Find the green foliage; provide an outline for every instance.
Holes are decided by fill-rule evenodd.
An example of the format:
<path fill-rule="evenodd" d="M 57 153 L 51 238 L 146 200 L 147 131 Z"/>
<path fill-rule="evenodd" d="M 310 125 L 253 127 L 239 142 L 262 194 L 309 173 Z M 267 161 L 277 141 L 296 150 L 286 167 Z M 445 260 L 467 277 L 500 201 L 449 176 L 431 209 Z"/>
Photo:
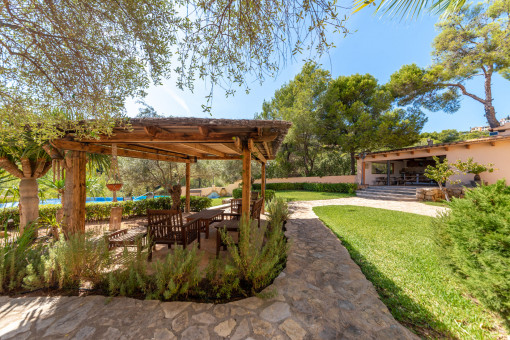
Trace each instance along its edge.
<path fill-rule="evenodd" d="M 437 132 L 425 132 L 420 135 L 420 141 L 415 145 L 427 145 L 427 140 L 430 139 L 434 144 L 445 143 L 450 143 L 467 140 L 481 138 L 490 136 L 488 131 L 482 131 L 466 132 L 458 131 L 454 129 L 448 129 Z"/>
<path fill-rule="evenodd" d="M 275 226 L 268 230 L 267 238 L 264 244 L 264 238 L 266 231 L 266 226 L 257 227 L 257 222 L 242 219 L 240 223 L 240 234 L 239 243 L 235 244 L 230 236 L 223 232 L 221 236 L 224 241 L 228 244 L 229 253 L 232 259 L 232 263 L 238 272 L 241 282 L 241 286 L 249 287 L 250 291 L 245 293 L 256 293 L 262 288 L 268 285 L 281 271 L 285 263 L 288 246 L 281 226 Z"/>
<path fill-rule="evenodd" d="M 148 296 L 147 298 L 168 300 L 185 297 L 189 294 L 197 289 L 201 279 L 201 273 L 199 269 L 200 257 L 197 252 L 197 245 L 195 244 L 191 250 L 185 250 L 179 247 L 175 248 L 173 253 L 166 256 L 165 261 L 158 261 L 153 264 L 153 268 L 155 272 L 153 279 L 155 287 L 153 291 Z"/>
<path fill-rule="evenodd" d="M 282 228 L 283 223 L 287 220 L 290 214 L 287 202 L 284 198 L 277 197 L 267 203 L 266 208 L 269 223 L 271 227 L 275 226 L 278 228 Z"/>
<path fill-rule="evenodd" d="M 218 299 L 224 298 L 229 299 L 235 294 L 239 294 L 243 292 L 242 288 L 240 286 L 240 280 L 237 268 L 214 257 L 209 263 L 206 269 L 206 280 L 211 293 Z"/>
<path fill-rule="evenodd" d="M 78 233 L 72 235 L 66 240 L 63 234 L 61 234 L 58 241 L 46 247 L 45 251 L 37 261 L 32 262 L 27 265 L 27 275 L 24 279 L 24 286 L 31 289 L 57 286 L 61 289 L 66 288 L 79 288 L 83 282 L 90 282 L 93 286 L 102 281 L 103 273 L 110 265 L 110 256 L 108 248 L 108 243 L 105 239 L 92 240 L 87 235 Z"/>
<path fill-rule="evenodd" d="M 275 197 L 275 193 L 276 194 L 274 190 L 268 189 L 266 187 L 265 196 L 265 201 L 267 202 L 271 200 Z M 233 198 L 235 199 L 242 198 L 242 189 L 240 188 L 235 188 L 237 189 L 233 189 Z M 253 186 L 253 192 L 258 192 L 260 196 L 261 191 L 260 186 L 260 183 L 257 188 L 255 183 Z"/>
<path fill-rule="evenodd" d="M 103 202 L 105 203 L 88 203 L 85 205 L 86 215 L 86 221 L 97 221 L 108 220 L 110 217 L 111 208 L 117 206 L 123 206 L 123 217 L 127 218 L 146 215 L 147 209 L 171 209 L 171 197 L 158 197 L 158 198 L 135 201 Z M 197 212 L 212 206 L 212 200 L 207 197 L 190 196 L 191 211 Z M 44 205 L 39 208 L 40 220 L 44 226 L 44 221 L 49 220 L 53 217 L 62 206 L 60 205 Z M 19 207 L 8 208 L 0 209 L 0 221 L 6 221 L 13 218 L 15 226 L 19 224 Z M 181 207 L 184 207 L 185 197 L 181 197 Z"/>
<path fill-rule="evenodd" d="M 26 267 L 35 260 L 36 261 L 41 255 L 41 247 L 33 247 L 32 243 L 36 230 L 36 226 L 32 225 L 26 227 L 23 234 L 15 240 L 12 240 L 5 236 L 0 241 L 0 293 L 3 294 L 15 291 L 23 287 L 23 280 L 27 273 Z"/>
<path fill-rule="evenodd" d="M 449 205 L 451 211 L 436 220 L 435 226 L 437 230 L 436 238 L 448 263 L 452 266 L 461 283 L 465 285 L 474 296 L 489 308 L 500 314 L 510 329 L 510 187 L 506 186 L 505 181 L 500 181 L 494 185 L 482 186 L 467 191 L 464 199 L 454 199 Z"/>
<path fill-rule="evenodd" d="M 468 4 L 459 9 L 452 15 L 438 22 L 437 27 L 440 32 L 433 42 L 433 50 L 434 64 L 425 69 L 414 64 L 410 65 L 405 65 L 397 72 L 392 75 L 388 86 L 394 97 L 398 98 L 399 105 L 409 105 L 422 106 L 432 111 L 456 112 L 460 107 L 460 98 L 463 94 L 475 100 L 483 105 L 486 117 L 491 127 L 495 127 L 499 125 L 493 103 L 491 83 L 494 74 L 499 73 L 508 79 L 510 64 L 510 46 L 507 38 L 510 31 L 509 21 L 510 11 L 507 0 L 496 0 L 496 1 Z M 480 76 L 484 78 L 483 96 L 476 95 L 476 91 L 467 89 L 464 83 L 476 76 Z"/>
<path fill-rule="evenodd" d="M 134 256 L 124 249 L 121 261 L 123 265 L 113 270 L 107 274 L 102 285 L 103 289 L 111 296 L 121 296 L 144 297 L 151 293 L 151 289 L 152 285 L 151 281 L 151 277 L 148 273 L 147 253 L 142 253 L 141 251 L 137 251 Z"/>
<path fill-rule="evenodd" d="M 473 158 L 468 158 L 468 162 L 463 162 L 459 160 L 454 164 L 456 168 L 460 171 L 464 173 L 471 173 L 477 175 L 481 173 L 486 172 L 492 173 L 494 170 L 492 162 L 486 165 L 480 164 L 476 162 L 473 162 Z"/>
<path fill-rule="evenodd" d="M 323 144 L 336 146 L 351 156 L 351 174 L 355 174 L 354 157 L 355 153 L 384 148 L 394 148 L 408 146 L 418 140 L 419 133 L 427 119 L 422 112 L 412 109 L 407 110 L 399 109 L 392 110 L 393 97 L 386 87 L 379 85 L 377 80 L 369 74 L 362 75 L 357 74 L 349 76 L 341 76 L 330 82 L 322 103 L 322 108 L 319 112 L 317 125 L 321 140 Z"/>
<path fill-rule="evenodd" d="M 277 191 L 290 190 L 301 190 L 323 192 L 353 193 L 357 190 L 357 184 L 353 183 L 266 183 L 266 192 L 268 189 Z M 260 184 L 253 184 L 254 189 L 258 190 L 260 188 Z"/>

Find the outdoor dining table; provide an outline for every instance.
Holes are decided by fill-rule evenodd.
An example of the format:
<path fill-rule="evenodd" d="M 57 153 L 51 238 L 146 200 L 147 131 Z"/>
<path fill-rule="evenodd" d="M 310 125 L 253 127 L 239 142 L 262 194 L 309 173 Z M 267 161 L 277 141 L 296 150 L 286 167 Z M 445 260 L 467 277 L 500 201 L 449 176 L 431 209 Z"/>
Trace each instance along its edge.
<path fill-rule="evenodd" d="M 207 240 L 209 237 L 209 229 L 210 223 L 215 221 L 215 219 L 222 215 L 224 211 L 220 209 L 205 209 L 197 213 L 192 214 L 186 217 L 187 222 L 194 220 L 199 219 L 203 222 L 201 227 L 205 228 L 205 232 Z M 222 219 L 218 219 L 218 221 L 220 220 Z"/>

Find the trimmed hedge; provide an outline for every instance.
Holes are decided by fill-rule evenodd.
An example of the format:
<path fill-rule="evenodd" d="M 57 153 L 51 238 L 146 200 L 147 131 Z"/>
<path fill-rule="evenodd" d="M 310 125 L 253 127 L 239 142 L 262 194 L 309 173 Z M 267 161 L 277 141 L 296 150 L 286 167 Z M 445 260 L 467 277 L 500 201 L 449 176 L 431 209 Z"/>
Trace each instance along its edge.
<path fill-rule="evenodd" d="M 355 193 L 357 188 L 357 184 L 353 183 L 266 183 L 266 190 L 269 189 L 277 191 L 292 190 L 302 190 L 307 191 L 326 192 L 349 193 Z M 253 184 L 253 188 L 260 190 L 262 184 Z"/>
<path fill-rule="evenodd" d="M 123 217 L 127 218 L 146 215 L 147 209 L 170 209 L 172 201 L 170 197 L 159 197 L 152 199 L 148 199 L 137 201 L 125 201 L 101 203 L 86 203 L 85 207 L 86 211 L 86 221 L 95 221 L 108 220 L 110 216 L 111 207 L 119 206 L 123 206 Z M 190 205 L 191 211 L 196 212 L 208 208 L 212 206 L 212 200 L 207 197 L 190 196 Z M 15 225 L 19 225 L 19 211 L 18 207 L 0 209 L 0 223 L 5 224 L 9 219 L 13 219 Z M 39 209 L 40 220 L 43 221 L 55 216 L 58 209 L 62 208 L 60 204 L 54 205 L 41 205 Z M 185 206 L 185 197 L 181 197 L 181 207 Z"/>
<path fill-rule="evenodd" d="M 274 190 L 270 190 L 266 189 L 265 194 L 265 201 L 267 202 L 271 200 L 275 197 L 276 193 Z M 242 198 L 242 189 L 240 188 L 236 188 L 238 189 L 233 189 L 233 198 L 235 199 Z M 255 189 L 251 191 L 258 192 L 259 192 L 259 196 L 261 191 L 259 187 L 258 191 L 257 189 Z"/>

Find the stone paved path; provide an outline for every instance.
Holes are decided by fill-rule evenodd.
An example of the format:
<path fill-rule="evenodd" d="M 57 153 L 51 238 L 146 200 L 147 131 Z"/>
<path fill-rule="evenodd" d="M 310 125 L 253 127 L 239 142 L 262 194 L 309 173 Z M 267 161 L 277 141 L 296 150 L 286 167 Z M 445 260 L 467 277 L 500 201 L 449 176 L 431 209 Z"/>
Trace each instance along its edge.
<path fill-rule="evenodd" d="M 378 201 L 364 202 L 357 198 L 309 202 L 297 202 L 292 204 L 292 219 L 287 224 L 287 232 L 291 245 L 286 269 L 267 290 L 277 292 L 276 297 L 265 300 L 255 297 L 220 305 L 179 302 L 144 301 L 127 298 L 109 298 L 101 296 L 75 297 L 16 298 L 0 297 L 0 339 L 176 339 L 283 339 L 418 339 L 415 335 L 398 323 L 379 299 L 374 287 L 364 276 L 359 268 L 351 259 L 347 251 L 329 229 L 322 224 L 311 210 L 312 206 L 324 204 L 355 204 L 371 206 L 378 205 Z M 406 211 L 430 214 L 437 208 L 411 202 L 399 205 L 383 201 L 382 206 L 389 209 L 400 207 Z"/>

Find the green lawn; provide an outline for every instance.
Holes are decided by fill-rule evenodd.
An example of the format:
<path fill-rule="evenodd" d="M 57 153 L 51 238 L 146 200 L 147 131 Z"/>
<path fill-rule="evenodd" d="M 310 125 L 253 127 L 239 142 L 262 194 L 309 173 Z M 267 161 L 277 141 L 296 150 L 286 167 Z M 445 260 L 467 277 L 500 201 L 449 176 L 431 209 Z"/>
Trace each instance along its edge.
<path fill-rule="evenodd" d="M 227 199 L 225 198 L 230 198 L 228 197 L 221 197 L 219 198 L 213 198 L 212 201 L 212 206 L 217 206 L 222 204 L 222 200 Z"/>
<path fill-rule="evenodd" d="M 463 289 L 453 281 L 449 274 L 449 270 L 441 262 L 441 253 L 432 238 L 433 231 L 430 217 L 413 214 L 373 208 L 352 206 L 323 206 L 312 208 L 322 221 L 335 232 L 368 279 L 373 282 L 382 300 L 388 307 L 395 318 L 421 336 L 427 338 L 496 338 L 499 332 L 493 328 L 499 323 L 489 312 L 471 300 Z"/>
<path fill-rule="evenodd" d="M 352 194 L 340 193 L 326 192 L 304 191 L 277 191 L 276 194 L 277 197 L 282 197 L 290 201 L 301 201 L 320 200 L 340 198 L 351 197 L 356 195 Z"/>

